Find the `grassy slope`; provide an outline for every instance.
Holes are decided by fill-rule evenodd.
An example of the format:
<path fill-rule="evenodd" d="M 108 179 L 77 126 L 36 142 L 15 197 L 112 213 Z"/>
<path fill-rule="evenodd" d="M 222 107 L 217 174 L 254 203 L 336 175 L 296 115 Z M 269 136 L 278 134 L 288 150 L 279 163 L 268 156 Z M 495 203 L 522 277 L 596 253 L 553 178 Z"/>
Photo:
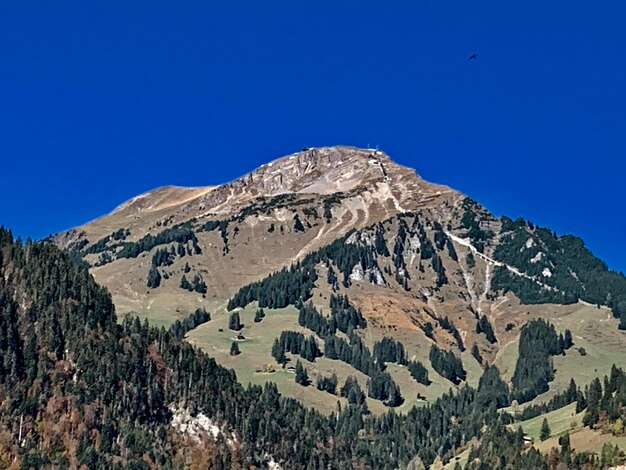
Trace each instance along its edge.
<path fill-rule="evenodd" d="M 616 445 L 622 450 L 626 449 L 626 436 L 614 436 L 610 434 L 602 434 L 601 432 L 585 428 L 574 432 L 570 433 L 570 444 L 572 448 L 579 452 L 594 452 L 599 453 L 606 442 L 612 445 Z M 545 441 L 535 444 L 535 447 L 542 452 L 547 453 L 554 447 L 558 447 L 558 437 L 552 437 Z"/>
<path fill-rule="evenodd" d="M 596 377 L 601 377 L 610 372 L 612 364 L 622 367 L 626 367 L 626 358 L 623 353 L 626 342 L 626 333 L 618 330 L 617 325 L 618 321 L 611 316 L 609 310 L 605 308 L 598 309 L 581 303 L 579 308 L 570 313 L 561 314 L 549 318 L 550 322 L 554 324 L 558 331 L 571 330 L 574 338 L 574 346 L 563 356 L 554 356 L 555 380 L 550 385 L 550 390 L 535 399 L 532 403 L 539 403 L 550 399 L 556 392 L 564 390 L 569 384 L 572 377 L 579 386 L 583 387 Z M 499 368 L 505 379 L 510 380 L 513 374 L 518 355 L 518 341 L 515 340 L 502 348 L 495 363 Z M 584 356 L 580 355 L 578 350 L 582 346 L 588 353 Z"/>
<path fill-rule="evenodd" d="M 313 385 L 305 388 L 295 383 L 293 374 L 277 366 L 271 354 L 272 343 L 283 330 L 299 331 L 308 336 L 313 332 L 298 325 L 297 318 L 297 310 L 292 306 L 281 309 L 265 309 L 266 317 L 259 323 L 254 323 L 253 318 L 257 308 L 253 303 L 240 311 L 241 320 L 244 325 L 243 333 L 247 340 L 239 343 L 241 354 L 235 357 L 228 355 L 234 334 L 227 328 L 229 313 L 222 312 L 213 313 L 211 321 L 202 325 L 188 334 L 188 339 L 216 359 L 219 363 L 236 371 L 239 380 L 243 383 L 262 384 L 269 381 L 275 382 L 280 391 L 324 412 L 335 411 L 337 402 L 346 403 L 344 399 L 317 390 L 314 385 L 317 375 L 330 376 L 333 372 L 338 376 L 340 387 L 348 376 L 356 376 L 365 391 L 367 377 L 349 365 L 337 360 L 330 360 L 322 357 L 311 363 L 299 358 L 306 366 Z M 418 392 L 426 396 L 430 402 L 454 386 L 433 371 L 427 357 L 429 344 L 423 346 L 418 350 L 416 346 L 405 342 L 409 356 L 419 359 L 428 367 L 432 383 L 429 387 L 416 383 L 406 368 L 395 364 L 389 364 L 388 370 L 401 389 L 406 402 L 396 410 L 405 413 L 414 405 L 421 405 L 426 402 L 415 399 Z M 480 367 L 467 351 L 463 356 L 464 362 L 474 383 L 478 380 Z M 387 410 L 380 401 L 368 399 L 368 406 L 374 412 L 383 412 Z M 276 372 L 271 373 L 255 372 L 269 364 L 276 367 Z M 374 331 L 373 338 L 381 338 L 380 332 Z M 323 343 L 318 337 L 318 342 L 322 347 Z"/>
<path fill-rule="evenodd" d="M 540 431 L 544 419 L 547 419 L 550 429 L 550 435 L 557 438 L 563 433 L 581 428 L 582 424 L 582 417 L 584 413 L 575 413 L 576 404 L 574 403 L 562 408 L 516 424 L 515 426 L 521 426 L 524 431 L 527 435 L 535 440 L 535 442 L 539 442 Z"/>
<path fill-rule="evenodd" d="M 582 427 L 582 420 L 584 412 L 576 414 L 575 409 L 576 405 L 572 404 L 560 409 L 519 423 L 525 432 L 535 441 L 534 446 L 542 452 L 547 453 L 554 447 L 559 447 L 558 438 L 567 432 L 570 434 L 570 440 L 572 448 L 580 452 L 584 451 L 593 452 L 600 452 L 604 443 L 610 443 L 613 445 L 617 445 L 622 449 L 626 449 L 626 436 L 614 436 L 610 434 L 603 434 L 599 431 Z M 550 438 L 544 441 L 539 440 L 540 429 L 544 418 L 548 420 L 551 432 Z"/>

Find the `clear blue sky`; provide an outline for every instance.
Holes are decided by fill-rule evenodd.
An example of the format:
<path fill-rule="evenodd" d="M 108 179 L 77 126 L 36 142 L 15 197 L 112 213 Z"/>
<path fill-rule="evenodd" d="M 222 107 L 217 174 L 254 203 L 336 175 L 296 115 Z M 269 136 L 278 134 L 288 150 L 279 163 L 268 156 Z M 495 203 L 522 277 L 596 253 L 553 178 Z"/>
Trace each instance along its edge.
<path fill-rule="evenodd" d="M 307 146 L 378 144 L 398 162 L 415 168 L 424 178 L 462 190 L 499 215 L 522 216 L 553 229 L 582 236 L 593 251 L 615 269 L 626 271 L 626 214 L 624 188 L 626 164 L 626 1 L 429 1 L 425 2 L 307 1 L 76 1 L 42 2 L 4 0 L 0 2 L 0 223 L 12 227 L 17 234 L 38 238 L 84 222 L 106 212 L 129 197 L 163 184 L 204 185 L 226 182 L 272 159 Z M 478 60 L 467 60 L 471 53 L 478 53 Z"/>

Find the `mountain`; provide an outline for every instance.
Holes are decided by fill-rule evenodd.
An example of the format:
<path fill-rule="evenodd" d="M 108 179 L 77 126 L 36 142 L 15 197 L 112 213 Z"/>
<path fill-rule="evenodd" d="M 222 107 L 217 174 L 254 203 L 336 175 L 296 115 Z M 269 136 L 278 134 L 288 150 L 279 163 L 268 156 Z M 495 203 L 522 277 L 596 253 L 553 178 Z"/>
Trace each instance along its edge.
<path fill-rule="evenodd" d="M 108 288 L 119 315 L 137 315 L 156 325 L 186 324 L 186 338 L 228 368 L 233 368 L 242 382 L 261 385 L 274 381 L 280 392 L 326 413 L 360 400 L 376 415 L 393 407 L 403 413 L 443 396 L 447 389 L 478 385 L 487 365 L 496 365 L 507 387 L 506 402 L 544 406 L 569 391 L 571 378 L 581 387 L 619 363 L 622 353 L 622 330 L 626 322 L 626 277 L 610 270 L 573 235 L 560 235 L 521 219 L 495 216 L 477 202 L 450 188 L 426 182 L 413 171 L 394 162 L 382 151 L 349 147 L 306 149 L 269 163 L 227 184 L 197 188 L 162 187 L 129 200 L 104 217 L 52 237 L 54 242 L 87 266 L 97 282 Z M 360 390 L 342 397 L 337 390 L 352 380 Z M 190 313 L 210 311 L 210 322 L 190 320 Z M 301 366 L 295 382 L 293 373 L 298 360 Z"/>
<path fill-rule="evenodd" d="M 0 438 L 0 465 L 4 468 L 207 468 L 216 469 L 239 468 L 411 468 L 467 462 L 465 468 L 544 468 L 557 462 L 576 463 L 572 468 L 588 468 L 597 462 L 593 454 L 575 451 L 568 440 L 559 442 L 561 449 L 552 451 L 549 458 L 536 449 L 527 450 L 523 434 L 509 429 L 513 416 L 495 409 L 508 401 L 508 389 L 495 368 L 487 365 L 477 388 L 466 386 L 401 415 L 391 411 L 380 414 L 371 413 L 361 400 L 357 382 L 346 382 L 349 403 L 327 416 L 280 394 L 275 384 L 242 387 L 233 373 L 182 339 L 187 329 L 214 321 L 202 310 L 168 329 L 151 326 L 134 318 L 117 319 L 109 292 L 97 285 L 82 264 L 49 243 L 14 240 L 10 231 L 0 227 Z M 575 387 L 553 400 L 539 412 L 560 413 L 573 407 L 571 394 L 576 395 L 587 425 L 597 425 L 616 413 L 618 424 L 625 403 L 626 373 L 614 367 L 604 389 L 597 378 L 584 393 Z M 388 340 L 375 349 L 375 356 L 391 362 L 402 360 L 398 344 Z M 604 446 L 600 462 L 604 466 L 622 461 L 618 448 Z M 383 362 L 370 362 L 372 379 L 370 390 L 378 390 L 375 377 L 385 375 Z M 360 316 L 343 301 L 339 306 L 347 323 Z M 299 382 L 306 385 L 306 372 L 298 361 Z M 326 394 L 336 393 L 331 378 L 324 385 Z M 541 426 L 542 439 L 551 433 L 547 421 Z M 601 434 L 592 430 L 586 437 L 601 441 Z M 545 325 L 536 323 L 533 332 L 545 331 Z M 525 414 L 537 416 L 535 407 Z"/>
<path fill-rule="evenodd" d="M 429 184 L 379 151 L 341 147 L 307 150 L 282 158 L 230 183 L 206 188 L 161 188 L 132 199 L 100 219 L 37 243 L 14 240 L 10 231 L 0 227 L 0 463 L 3 468 L 339 468 L 602 468 L 624 462 L 619 448 L 626 420 L 626 373 L 621 369 L 626 279 L 593 256 L 578 237 L 558 234 L 524 220 L 496 217 L 478 203 L 447 187 Z"/>
<path fill-rule="evenodd" d="M 443 216 L 448 206 L 452 206 L 462 196 L 446 187 L 427 183 L 409 169 L 393 163 L 383 152 L 345 147 L 306 150 L 274 161 L 229 183 L 214 187 L 194 188 L 159 188 L 136 197 L 122 204 L 109 214 L 85 225 L 57 235 L 54 239 L 60 247 L 77 249 L 92 266 L 94 276 L 112 292 L 118 312 L 146 313 L 161 305 L 166 306 L 165 316 L 172 316 L 172 306 L 186 312 L 198 303 L 196 295 L 184 295 L 178 288 L 179 276 L 163 280 L 161 288 L 148 292 L 146 288 L 150 249 L 143 250 L 137 257 L 115 254 L 124 243 L 137 242 L 149 235 L 155 236 L 184 223 L 191 224 L 203 253 L 199 256 L 175 259 L 170 269 L 180 271 L 187 261 L 192 269 L 187 277 L 200 274 L 209 287 L 206 303 L 212 307 L 221 305 L 242 285 L 269 273 L 338 238 L 352 228 L 362 228 L 384 220 L 402 211 L 426 209 Z M 297 230 L 295 218 L 296 214 L 305 229 Z M 206 222 L 221 224 L 214 228 Z"/>

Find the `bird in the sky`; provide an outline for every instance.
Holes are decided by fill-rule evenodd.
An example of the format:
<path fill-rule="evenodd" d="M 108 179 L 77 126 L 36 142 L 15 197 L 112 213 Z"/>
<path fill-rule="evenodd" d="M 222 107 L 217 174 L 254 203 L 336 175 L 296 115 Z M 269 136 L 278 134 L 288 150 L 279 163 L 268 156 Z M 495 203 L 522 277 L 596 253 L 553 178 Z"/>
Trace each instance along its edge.
<path fill-rule="evenodd" d="M 471 55 L 468 60 L 474 60 L 478 58 L 478 55 L 475 53 Z"/>

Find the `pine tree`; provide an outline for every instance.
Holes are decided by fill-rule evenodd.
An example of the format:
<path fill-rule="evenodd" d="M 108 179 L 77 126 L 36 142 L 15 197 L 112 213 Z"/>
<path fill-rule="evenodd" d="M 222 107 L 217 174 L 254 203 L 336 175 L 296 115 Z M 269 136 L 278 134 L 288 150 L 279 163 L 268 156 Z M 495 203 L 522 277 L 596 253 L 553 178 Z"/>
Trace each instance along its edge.
<path fill-rule="evenodd" d="M 571 331 L 568 329 L 565 330 L 564 339 L 564 347 L 565 349 L 569 349 L 572 345 L 573 347 L 573 340 Z"/>
<path fill-rule="evenodd" d="M 365 396 L 357 381 L 355 377 L 351 376 L 348 376 L 341 390 L 341 396 L 347 398 L 348 403 L 358 405 L 362 405 L 365 401 Z"/>
<path fill-rule="evenodd" d="M 161 276 L 157 268 L 153 265 L 152 265 L 150 269 L 148 274 L 147 285 L 148 287 L 153 289 L 159 287 L 161 282 Z"/>
<path fill-rule="evenodd" d="M 308 374 L 306 369 L 299 360 L 298 360 L 296 364 L 295 373 L 295 379 L 296 383 L 301 384 L 299 385 L 308 386 L 309 385 L 309 381 Z"/>
<path fill-rule="evenodd" d="M 389 389 L 387 393 L 388 397 L 386 401 L 385 400 L 385 405 L 391 407 L 396 407 L 402 404 L 404 400 L 396 383 L 392 381 L 389 386 Z"/>
<path fill-rule="evenodd" d="M 285 363 L 286 365 L 287 360 L 283 346 L 280 343 L 278 339 L 275 339 L 275 340 L 273 344 L 271 353 L 273 357 L 274 357 L 278 364 L 280 364 L 284 367 Z"/>
<path fill-rule="evenodd" d="M 229 329 L 236 331 L 240 331 L 243 327 L 243 326 L 240 321 L 240 317 L 238 312 L 234 312 L 230 315 L 229 322 Z"/>
<path fill-rule="evenodd" d="M 543 441 L 550 437 L 550 428 L 546 417 L 544 419 L 541 426 L 540 435 L 540 440 Z"/>
<path fill-rule="evenodd" d="M 262 321 L 262 320 L 265 316 L 263 309 L 258 309 L 255 313 L 254 322 L 256 322 L 257 323 Z"/>
<path fill-rule="evenodd" d="M 335 272 L 330 264 L 329 263 L 327 270 L 327 282 L 328 284 L 334 292 L 338 289 L 338 280 L 336 275 Z"/>
<path fill-rule="evenodd" d="M 191 284 L 187 279 L 185 275 L 184 274 L 181 278 L 180 285 L 181 288 L 189 291 L 193 291 L 193 288 Z"/>
<path fill-rule="evenodd" d="M 487 365 L 484 370 L 484 372 L 480 379 L 476 396 L 476 403 L 478 407 L 488 408 L 493 403 L 498 409 L 509 405 L 510 401 L 509 390 L 508 385 L 501 379 L 498 367 L 491 365 Z"/>
<path fill-rule="evenodd" d="M 407 367 L 411 375 L 417 382 L 427 386 L 430 385 L 429 374 L 428 376 L 428 371 L 424 365 L 419 361 L 408 361 Z"/>
<path fill-rule="evenodd" d="M 231 344 L 230 353 L 231 356 L 235 356 L 240 354 L 240 350 L 237 341 L 233 341 Z"/>
<path fill-rule="evenodd" d="M 471 349 L 471 355 L 476 359 L 479 364 L 483 364 L 483 360 L 478 347 L 476 343 L 474 343 Z"/>
<path fill-rule="evenodd" d="M 580 413 L 581 412 L 587 408 L 587 402 L 583 393 L 579 391 L 578 390 L 576 401 L 576 413 Z"/>
<path fill-rule="evenodd" d="M 197 292 L 202 294 L 206 294 L 207 290 L 207 286 L 206 284 L 199 275 L 195 275 L 194 277 L 191 285 L 193 290 Z"/>
<path fill-rule="evenodd" d="M 492 327 L 490 323 L 485 315 L 482 315 L 476 326 L 476 332 L 480 334 L 481 333 L 485 334 L 488 341 L 493 344 L 497 341 Z"/>
<path fill-rule="evenodd" d="M 475 259 L 471 251 L 469 251 L 466 256 L 466 263 L 469 269 L 470 268 L 471 269 L 475 267 L 476 261 L 475 263 Z"/>
<path fill-rule="evenodd" d="M 325 391 L 331 394 L 335 395 L 338 382 L 337 376 L 333 373 L 331 377 L 320 377 L 317 384 L 317 388 L 320 390 Z"/>
<path fill-rule="evenodd" d="M 305 228 L 300 219 L 297 213 L 294 217 L 294 231 L 297 232 L 304 232 L 305 230 Z"/>

